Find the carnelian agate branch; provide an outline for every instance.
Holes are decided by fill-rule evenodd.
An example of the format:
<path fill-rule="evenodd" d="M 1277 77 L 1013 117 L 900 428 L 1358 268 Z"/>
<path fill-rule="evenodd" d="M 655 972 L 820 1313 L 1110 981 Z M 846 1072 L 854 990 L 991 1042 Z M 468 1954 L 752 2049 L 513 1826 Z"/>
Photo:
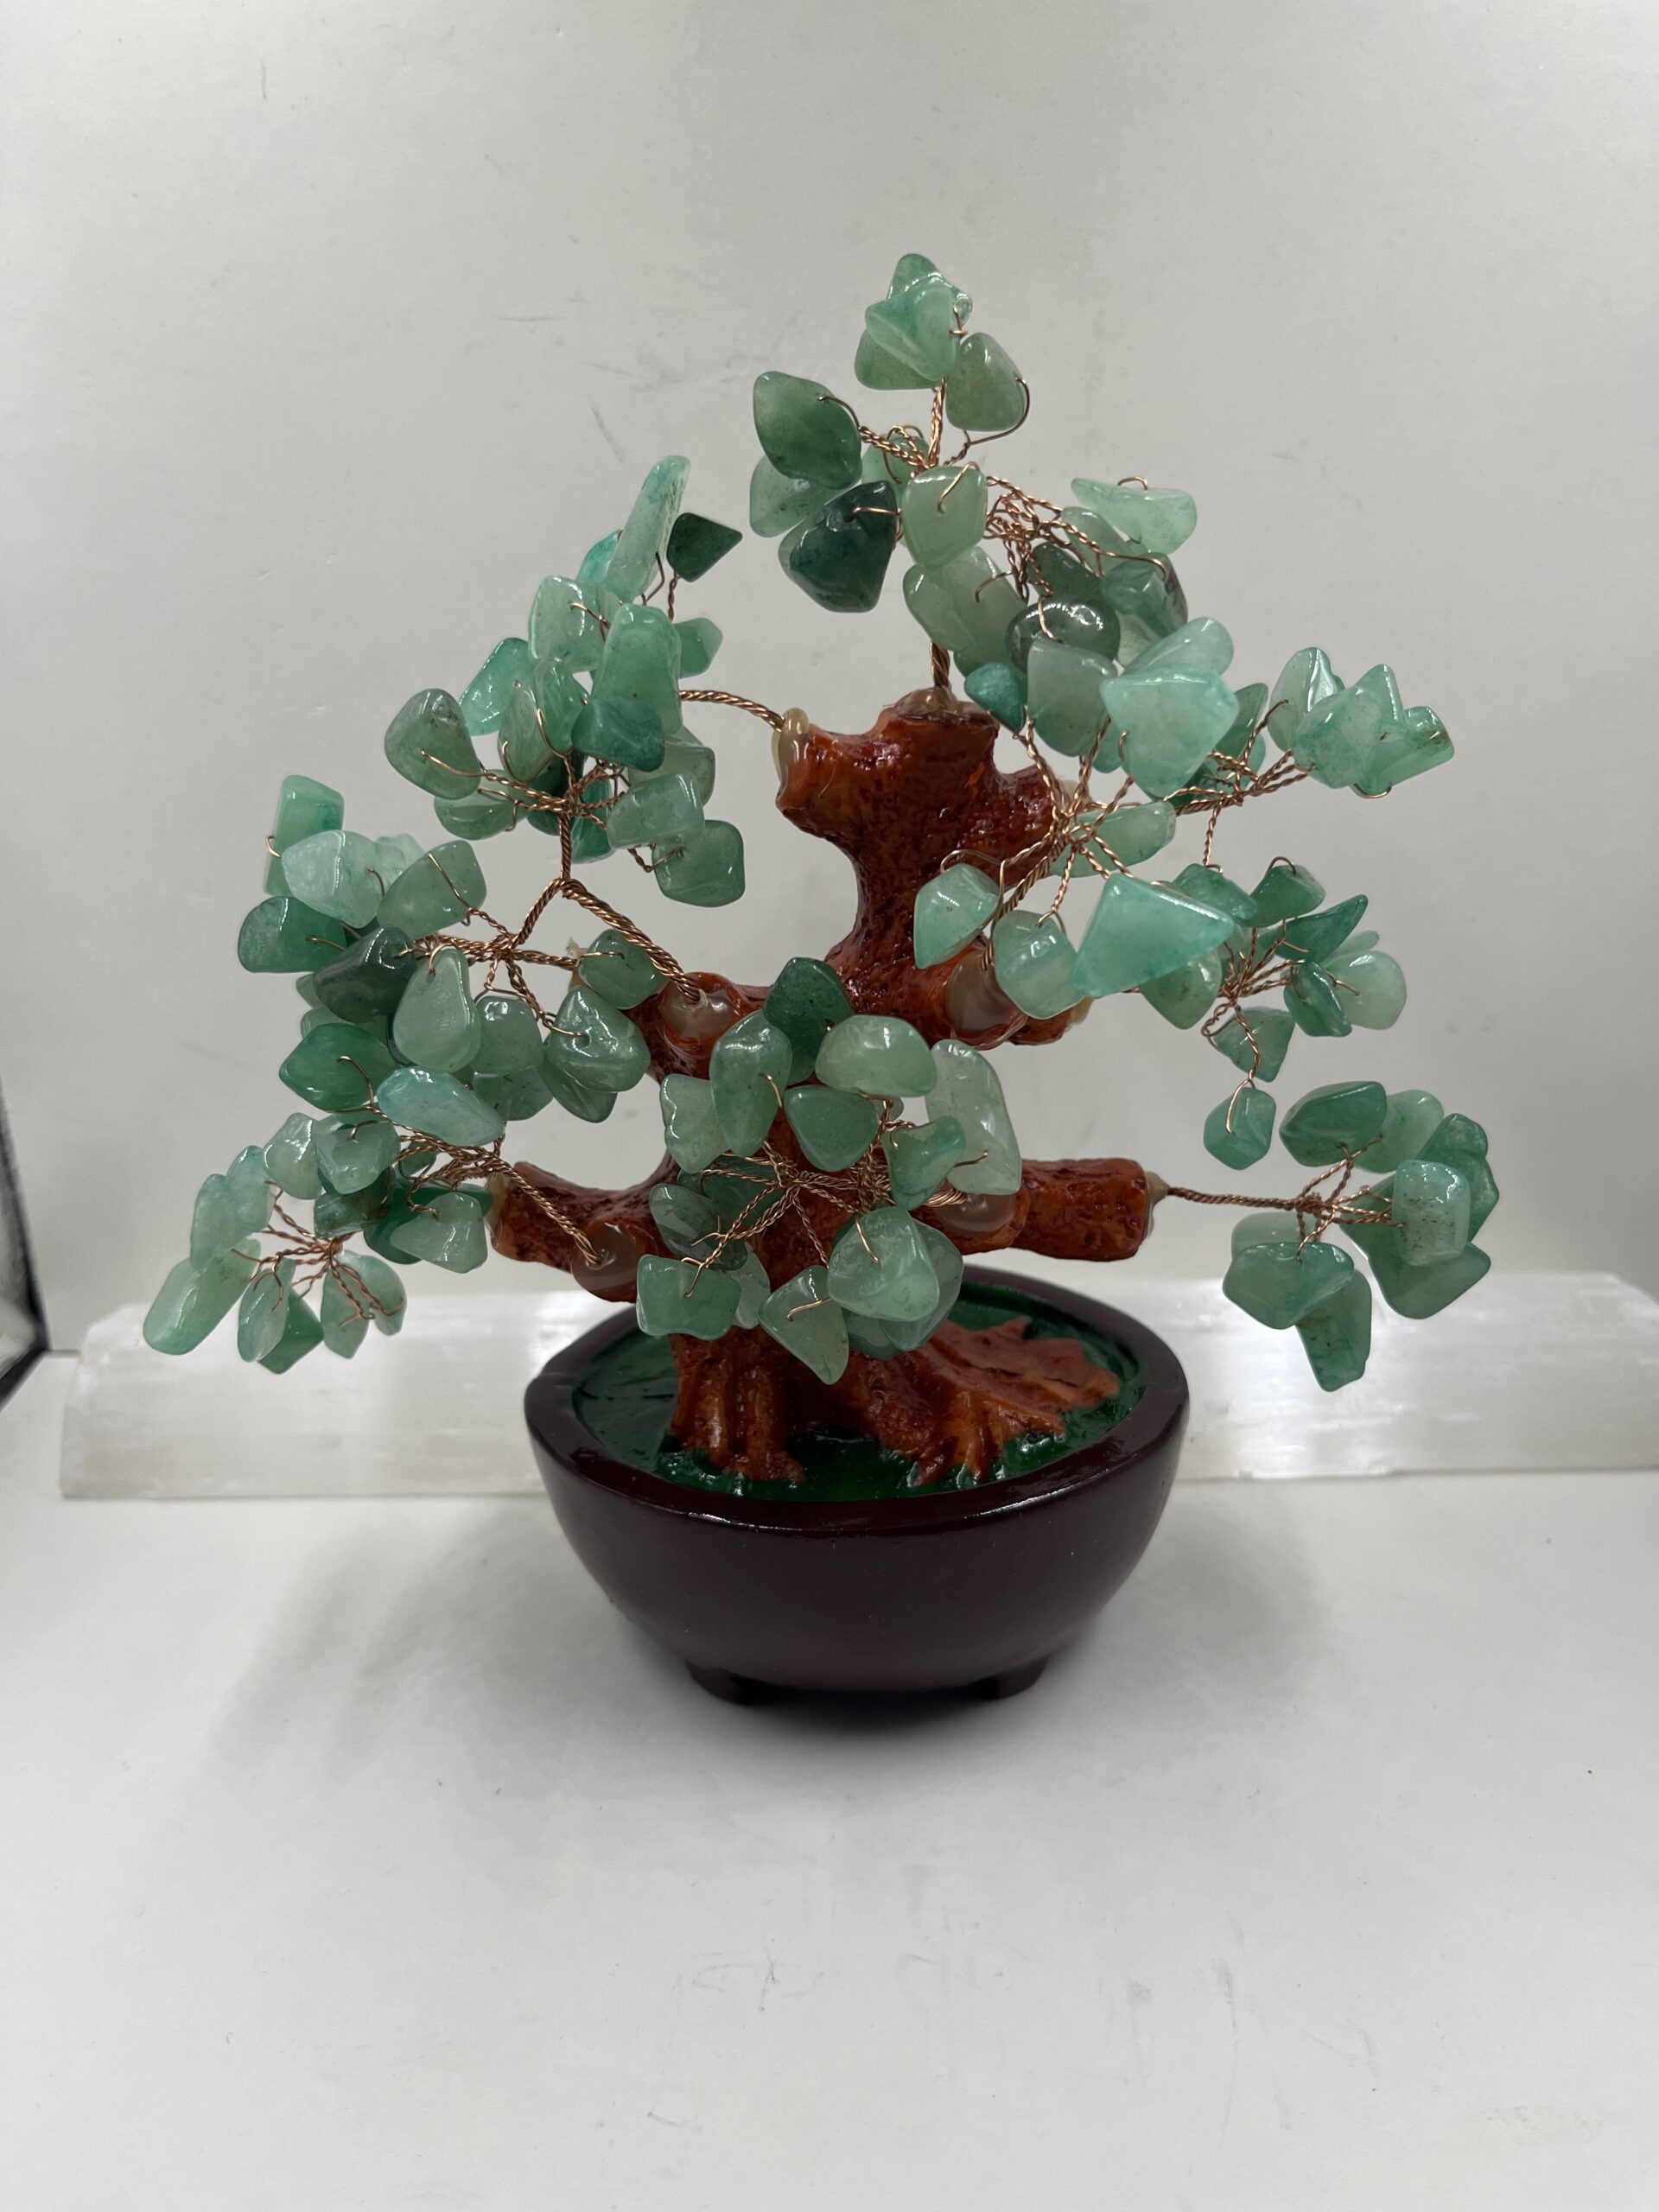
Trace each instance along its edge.
<path fill-rule="evenodd" d="M 976 948 L 926 971 L 915 968 L 911 939 L 915 893 L 956 855 L 991 872 L 1040 841 L 1052 824 L 1051 787 L 1037 766 L 1007 773 L 995 764 L 995 721 L 944 690 L 927 690 L 886 709 L 871 732 L 850 738 L 815 729 L 779 736 L 780 810 L 795 825 L 843 850 L 855 869 L 858 906 L 849 934 L 828 954 L 855 1010 L 896 1014 L 932 1041 L 955 1035 L 984 1050 L 1001 1042 L 1044 1043 L 1063 1033 L 1071 1016 L 1031 1021 L 1001 995 Z M 714 1344 L 672 1338 L 681 1387 L 671 1430 L 680 1443 L 755 1479 L 798 1474 L 788 1440 L 815 1422 L 857 1430 L 915 1460 L 925 1480 L 960 1465 L 982 1476 L 1014 1435 L 1060 1430 L 1067 1409 L 1098 1402 L 1116 1383 L 1066 1340 L 1028 1340 L 1017 1321 L 977 1333 L 946 1323 L 920 1351 L 882 1362 L 854 1352 L 841 1382 L 828 1389 L 761 1331 L 734 1332 Z M 1018 1192 L 934 1205 L 924 1215 L 969 1255 L 1015 1247 L 1062 1258 L 1109 1260 L 1130 1256 L 1144 1240 L 1160 1186 L 1133 1160 L 1027 1162 Z M 665 1250 L 648 1208 L 650 1189 L 672 1170 L 667 1160 L 655 1174 L 626 1192 L 590 1191 L 526 1164 L 517 1171 L 525 1188 L 498 1180 L 491 1234 L 504 1255 L 563 1267 L 597 1295 L 628 1300 L 639 1255 Z M 700 974 L 674 982 L 633 1014 L 652 1045 L 653 1072 L 705 1075 L 716 1037 L 765 1001 L 765 990 Z M 781 1281 L 819 1255 L 806 1223 L 787 1217 L 760 1236 L 756 1248 L 773 1281 Z M 597 1265 L 587 1263 L 562 1225 L 535 1201 L 543 1191 L 595 1248 Z M 819 1217 L 810 1224 L 822 1240 L 840 1223 Z"/>

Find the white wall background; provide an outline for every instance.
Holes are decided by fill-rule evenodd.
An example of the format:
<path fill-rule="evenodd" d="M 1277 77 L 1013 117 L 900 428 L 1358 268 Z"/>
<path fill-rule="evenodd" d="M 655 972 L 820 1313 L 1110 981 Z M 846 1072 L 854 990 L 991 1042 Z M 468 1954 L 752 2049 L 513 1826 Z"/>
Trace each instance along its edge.
<path fill-rule="evenodd" d="M 232 957 L 280 774 L 303 769 L 343 787 L 359 828 L 428 830 L 429 808 L 380 759 L 388 714 L 419 683 L 462 684 L 550 570 L 619 519 L 645 467 L 669 449 L 694 456 L 693 505 L 742 522 L 753 375 L 777 365 L 846 387 L 860 315 L 902 249 L 939 259 L 1031 376 L 1037 407 L 1007 463 L 1036 488 L 1135 470 L 1196 492 L 1201 529 L 1180 563 L 1193 606 L 1233 628 L 1241 682 L 1318 640 L 1350 675 L 1384 656 L 1452 728 L 1459 761 L 1376 806 L 1309 788 L 1229 822 L 1219 853 L 1246 879 L 1275 849 L 1306 859 L 1335 894 L 1362 887 L 1414 993 L 1394 1033 L 1294 1050 L 1281 1095 L 1350 1072 L 1421 1084 L 1488 1122 L 1506 1202 L 1487 1236 L 1499 1264 L 1616 1268 L 1656 1289 L 1653 796 L 1655 88 L 1659 11 L 1649 4 L 1125 1 L 671 0 L 10 0 L 4 38 L 3 914 L 0 1058 L 58 1340 L 152 1285 L 181 1249 L 196 1182 L 289 1109 L 273 1073 L 296 1006 L 287 982 L 245 978 Z M 1001 1058 L 1029 1152 L 1130 1151 L 1180 1180 L 1225 1183 L 1198 1141 L 1225 1064 L 1134 1001 L 1102 1007 L 1064 1048 Z M 751 541 L 692 598 L 728 631 L 716 679 L 849 728 L 925 674 L 923 645 L 896 601 L 861 620 L 823 616 L 778 577 L 772 545 Z M 764 730 L 712 709 L 693 721 L 721 751 L 725 805 L 751 839 L 751 895 L 722 914 L 640 905 L 686 959 L 755 977 L 839 933 L 850 904 L 845 865 L 772 817 Z M 524 1148 L 570 1172 L 635 1173 L 656 1156 L 654 1092 L 594 1135 L 550 1114 Z M 1167 1208 L 1141 1268 L 1216 1270 L 1225 1225 Z M 547 851 L 524 831 L 481 850 L 509 905 Z M 1282 1154 L 1255 1180 L 1291 1188 Z"/>

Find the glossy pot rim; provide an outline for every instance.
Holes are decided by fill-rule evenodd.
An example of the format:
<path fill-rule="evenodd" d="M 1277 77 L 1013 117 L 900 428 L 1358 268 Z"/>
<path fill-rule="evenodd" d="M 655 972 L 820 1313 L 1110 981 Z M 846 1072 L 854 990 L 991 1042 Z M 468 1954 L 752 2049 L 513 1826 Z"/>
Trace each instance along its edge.
<path fill-rule="evenodd" d="M 1142 1367 L 1146 1381 L 1139 1402 L 1107 1435 L 1047 1466 L 972 1489 L 925 1493 L 903 1499 L 780 1502 L 698 1491 L 620 1461 L 598 1444 L 575 1410 L 575 1393 L 596 1355 L 636 1326 L 631 1308 L 624 1308 L 557 1352 L 526 1389 L 524 1412 L 533 1439 L 569 1474 L 673 1519 L 804 1537 L 893 1536 L 969 1527 L 1026 1512 L 1124 1475 L 1179 1436 L 1190 1402 L 1185 1375 L 1171 1347 L 1133 1316 L 1039 1277 L 969 1266 L 964 1283 L 1014 1290 L 1043 1301 L 1132 1351 Z"/>

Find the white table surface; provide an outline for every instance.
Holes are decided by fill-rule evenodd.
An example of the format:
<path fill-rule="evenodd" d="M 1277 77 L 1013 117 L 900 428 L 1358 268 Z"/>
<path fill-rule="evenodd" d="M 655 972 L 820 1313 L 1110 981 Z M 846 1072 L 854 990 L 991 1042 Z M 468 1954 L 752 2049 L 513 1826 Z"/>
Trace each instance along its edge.
<path fill-rule="evenodd" d="M 534 1498 L 153 1504 L 65 1502 L 55 1492 L 58 1423 L 71 1363 L 43 1362 L 0 1416 L 0 2195 L 8 2212 L 1648 2212 L 1659 2197 L 1658 1477 L 1626 1473 L 1180 1485 L 1147 1560 L 1093 1632 L 1023 1699 L 865 1710 L 827 1700 L 740 1710 L 709 1699 L 609 1611 Z"/>

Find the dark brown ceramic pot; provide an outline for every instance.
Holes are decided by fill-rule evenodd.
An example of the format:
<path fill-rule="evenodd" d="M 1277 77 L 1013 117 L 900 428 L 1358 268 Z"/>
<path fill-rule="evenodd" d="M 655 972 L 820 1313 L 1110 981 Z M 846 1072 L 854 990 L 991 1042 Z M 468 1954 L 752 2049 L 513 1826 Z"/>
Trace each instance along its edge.
<path fill-rule="evenodd" d="M 1133 1319 L 1070 1292 L 973 1268 L 968 1283 L 1027 1292 L 1131 1354 L 1143 1376 L 1138 1400 L 1107 1434 L 1036 1471 L 969 1488 L 893 1498 L 813 1503 L 705 1492 L 626 1464 L 599 1444 L 577 1412 L 579 1389 L 598 1355 L 634 1328 L 630 1313 L 602 1324 L 556 1357 L 528 1389 L 525 1404 L 532 1443 L 556 1515 L 578 1557 L 616 1605 L 717 1694 L 747 1701 L 777 1687 L 846 1692 L 909 1692 L 971 1687 L 998 1696 L 1029 1687 L 1052 1654 L 1091 1620 L 1128 1575 L 1147 1545 L 1173 1483 L 1189 1402 L 1185 1375 L 1171 1349 Z"/>

